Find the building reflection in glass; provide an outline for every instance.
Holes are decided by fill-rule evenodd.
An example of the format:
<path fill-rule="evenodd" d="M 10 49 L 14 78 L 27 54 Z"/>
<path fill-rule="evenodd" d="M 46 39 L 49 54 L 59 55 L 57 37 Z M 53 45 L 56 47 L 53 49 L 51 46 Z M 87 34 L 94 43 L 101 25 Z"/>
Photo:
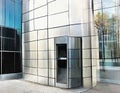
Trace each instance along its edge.
<path fill-rule="evenodd" d="M 21 22 L 22 24 L 21 19 L 22 16 L 21 11 L 21 5 L 22 1 L 20 0 L 0 0 L 0 73 L 3 74 L 17 73 L 22 72 L 22 68 L 21 53 Z"/>
<path fill-rule="evenodd" d="M 120 40 L 119 42 L 120 35 L 120 31 L 119 33 L 120 29 L 119 27 L 120 25 L 120 17 L 119 10 L 120 8 L 119 4 L 120 4 L 119 0 L 94 0 L 94 9 L 95 25 L 96 31 L 98 32 L 99 36 L 99 49 L 100 61 L 100 65 L 104 67 L 105 66 L 120 66 Z"/>

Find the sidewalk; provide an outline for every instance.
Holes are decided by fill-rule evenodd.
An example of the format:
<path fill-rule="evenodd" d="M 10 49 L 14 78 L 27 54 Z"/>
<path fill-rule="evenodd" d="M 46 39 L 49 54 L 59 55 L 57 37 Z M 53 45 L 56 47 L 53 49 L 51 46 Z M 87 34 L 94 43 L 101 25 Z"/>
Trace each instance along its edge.
<path fill-rule="evenodd" d="M 120 93 L 120 85 L 107 83 L 98 83 L 96 87 L 93 88 L 88 90 L 87 92 L 82 92 L 85 93 Z"/>
<path fill-rule="evenodd" d="M 6 80 L 4 81 L 0 81 L 0 93 L 120 93 L 120 85 L 111 84 L 103 83 L 98 83 L 98 85 L 97 86 L 93 88 L 88 90 L 88 89 L 79 88 L 75 89 L 64 89 L 52 87 L 46 86 L 41 85 L 28 82 L 20 80 Z M 85 92 L 82 91 L 87 91 Z"/>

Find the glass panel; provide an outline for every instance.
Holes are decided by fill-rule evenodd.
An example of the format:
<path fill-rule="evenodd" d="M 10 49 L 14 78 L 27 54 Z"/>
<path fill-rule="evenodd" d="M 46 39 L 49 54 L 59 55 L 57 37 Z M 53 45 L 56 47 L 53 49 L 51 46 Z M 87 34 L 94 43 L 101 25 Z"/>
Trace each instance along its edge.
<path fill-rule="evenodd" d="M 4 25 L 5 23 L 5 0 L 0 0 L 0 25 Z"/>
<path fill-rule="evenodd" d="M 112 0 L 106 1 L 108 0 L 103 0 L 102 3 L 103 8 L 101 10 L 97 11 L 94 12 L 95 17 L 94 20 L 95 18 L 95 23 L 96 31 L 98 32 L 99 38 L 99 53 L 100 61 L 100 65 L 104 67 L 105 66 L 120 66 L 119 60 L 120 54 L 118 51 L 120 51 L 120 47 L 119 40 L 120 36 L 119 35 L 119 19 L 120 21 L 118 10 L 119 12 L 118 7 L 120 6 L 116 6 L 116 3 L 118 3 L 118 1 Z M 111 7 L 114 6 L 116 7 Z M 108 7 L 110 8 L 105 8 Z"/>
<path fill-rule="evenodd" d="M 67 45 L 65 44 L 58 44 L 56 45 L 57 53 L 57 82 L 60 83 L 66 84 L 67 82 Z"/>
<path fill-rule="evenodd" d="M 11 39 L 2 38 L 2 50 L 15 51 L 15 40 Z"/>
<path fill-rule="evenodd" d="M 0 51 L 1 49 L 1 36 L 0 38 Z"/>
<path fill-rule="evenodd" d="M 21 61 L 22 57 L 21 59 L 21 53 L 15 53 L 15 74 L 17 72 L 21 72 L 22 70 L 22 59 Z"/>
<path fill-rule="evenodd" d="M 2 55 L 2 74 L 14 73 L 14 53 L 12 52 L 3 52 Z"/>
<path fill-rule="evenodd" d="M 116 0 L 102 0 L 103 5 L 104 9 L 106 7 L 111 7 L 116 5 Z"/>
<path fill-rule="evenodd" d="M 15 51 L 20 52 L 21 50 L 21 29 L 22 19 L 21 21 L 22 16 L 20 15 L 22 15 L 21 10 L 22 9 L 21 5 L 22 1 L 20 0 L 0 0 L 0 31 L 1 30 L 1 26 L 2 24 L 2 31 L 1 31 L 0 32 L 0 35 L 2 35 L 2 38 L 0 37 L 0 51 L 1 49 L 7 52 L 2 52 L 2 62 L 0 59 L 0 63 L 1 61 L 3 65 L 2 66 L 2 73 L 5 74 L 14 73 L 15 71 L 15 61 L 19 63 L 20 64 L 21 62 L 21 56 L 20 54 L 16 54 L 16 58 L 15 60 L 15 55 L 13 51 Z M 16 65 L 18 69 L 21 68 L 21 65 L 17 65 Z M 19 72 L 22 70 L 16 70 Z M 1 42 L 1 38 L 2 40 L 2 42 Z M 1 43 L 3 44 L 1 46 Z M 26 1 L 28 0 L 24 0 Z M 1 55 L 0 57 L 1 59 Z M 2 46 L 2 49 L 1 47 Z"/>
<path fill-rule="evenodd" d="M 15 15 L 14 8 L 14 2 L 9 0 L 7 0 L 6 5 L 6 10 L 5 14 L 6 12 L 5 16 L 6 15 L 5 19 L 6 17 L 5 24 L 7 27 L 11 27 L 14 28 L 14 21 L 15 23 L 14 18 L 14 13 Z"/>
<path fill-rule="evenodd" d="M 1 51 L 0 53 L 0 75 L 1 73 Z"/>
<path fill-rule="evenodd" d="M 2 6 L 2 0 L 0 0 L 0 25 L 2 25 L 2 8 L 3 4 Z"/>
<path fill-rule="evenodd" d="M 15 38 L 15 36 L 16 30 L 9 28 L 2 27 L 2 36 L 5 37 L 11 38 Z"/>

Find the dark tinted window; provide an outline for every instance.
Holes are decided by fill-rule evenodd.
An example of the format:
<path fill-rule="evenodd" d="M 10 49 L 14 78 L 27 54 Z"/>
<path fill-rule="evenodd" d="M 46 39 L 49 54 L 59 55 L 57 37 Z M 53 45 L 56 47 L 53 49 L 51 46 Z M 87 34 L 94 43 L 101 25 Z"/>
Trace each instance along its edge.
<path fill-rule="evenodd" d="M 15 38 L 15 33 L 16 31 L 12 29 L 3 27 L 2 30 L 2 36 L 5 37 L 11 38 Z"/>
<path fill-rule="evenodd" d="M 15 49 L 15 40 L 11 39 L 2 38 L 2 50 L 14 51 Z"/>
<path fill-rule="evenodd" d="M 2 72 L 3 74 L 14 73 L 14 53 L 12 52 L 3 52 L 2 55 Z"/>
<path fill-rule="evenodd" d="M 19 53 L 15 53 L 15 72 L 18 73 L 16 72 L 21 72 L 22 70 L 22 65 L 21 58 L 21 54 Z"/>

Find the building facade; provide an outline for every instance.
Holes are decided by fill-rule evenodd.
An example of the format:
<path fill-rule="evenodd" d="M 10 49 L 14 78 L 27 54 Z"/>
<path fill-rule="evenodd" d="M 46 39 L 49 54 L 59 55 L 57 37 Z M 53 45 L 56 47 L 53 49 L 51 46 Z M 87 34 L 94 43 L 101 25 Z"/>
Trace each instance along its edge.
<path fill-rule="evenodd" d="M 22 14 L 21 9 L 22 1 L 20 0 L 15 0 L 17 1 L 11 0 L 0 0 L 0 80 L 3 79 L 18 78 L 22 77 L 22 59 L 21 61 L 22 57 L 21 48 L 22 48 L 21 43 L 21 39 L 22 33 L 21 35 L 22 27 L 21 29 L 22 25 L 21 21 L 22 16 L 21 16 Z"/>
<path fill-rule="evenodd" d="M 17 78 L 21 77 L 23 73 L 23 79 L 29 81 L 40 84 L 58 87 L 64 88 L 85 87 L 92 87 L 96 86 L 98 80 L 99 81 L 108 82 L 120 84 L 120 58 L 119 47 L 120 15 L 120 0 L 60 0 L 0 0 L 0 79 L 4 79 Z"/>
<path fill-rule="evenodd" d="M 77 87 L 91 87 L 96 85 L 96 70 L 97 64 L 95 64 L 99 62 L 99 55 L 98 36 L 94 29 L 93 19 L 92 2 L 91 0 L 23 0 L 23 37 L 24 37 L 23 42 L 23 51 L 24 55 L 23 57 L 24 65 L 23 63 L 24 71 L 24 79 L 30 81 L 45 85 L 68 88 Z"/>

